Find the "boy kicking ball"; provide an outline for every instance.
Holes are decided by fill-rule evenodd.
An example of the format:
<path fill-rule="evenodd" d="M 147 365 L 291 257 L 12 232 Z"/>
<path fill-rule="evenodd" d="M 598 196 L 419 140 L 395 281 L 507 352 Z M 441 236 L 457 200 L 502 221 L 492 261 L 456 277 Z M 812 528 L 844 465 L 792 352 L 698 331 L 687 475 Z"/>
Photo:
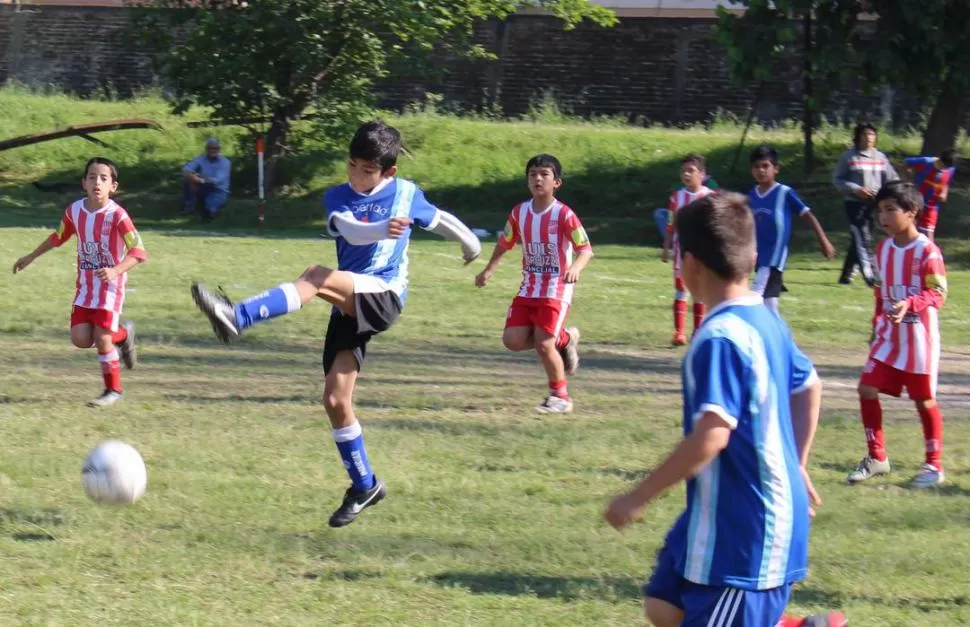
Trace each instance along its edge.
<path fill-rule="evenodd" d="M 401 314 L 408 292 L 408 247 L 412 224 L 460 243 L 466 265 L 481 253 L 480 242 L 458 218 L 430 204 L 421 189 L 411 182 L 398 177 L 396 163 L 401 147 L 400 132 L 378 120 L 362 125 L 351 140 L 347 168 L 348 182 L 328 190 L 324 196 L 329 233 L 336 238 L 338 270 L 312 264 L 300 277 L 235 305 L 224 296 L 196 283 L 192 288 L 194 300 L 210 321 L 218 337 L 227 344 L 249 326 L 299 310 L 304 304 L 319 297 L 333 305 L 323 351 L 323 366 L 325 374 L 324 405 L 333 429 L 333 437 L 352 484 L 329 521 L 331 527 L 342 527 L 354 521 L 364 509 L 379 502 L 387 495 L 384 483 L 373 474 L 353 404 L 354 389 L 371 338 L 392 326 Z"/>
<path fill-rule="evenodd" d="M 794 583 L 807 578 L 811 503 L 820 504 L 806 468 L 819 416 L 821 385 L 811 362 L 795 344 L 785 323 L 765 306 L 761 297 L 748 291 L 748 279 L 756 259 L 753 217 L 744 197 L 734 192 L 700 199 L 678 210 L 674 223 L 682 254 L 682 280 L 691 294 L 708 308 L 705 319 L 696 331 L 683 362 L 684 412 L 684 439 L 657 469 L 628 493 L 613 499 L 604 516 L 618 530 L 639 517 L 650 502 L 680 481 L 687 481 L 687 507 L 668 534 L 651 578 L 643 589 L 646 618 L 657 627 L 702 627 L 841 626 L 846 622 L 839 612 L 800 619 L 783 615 Z"/>

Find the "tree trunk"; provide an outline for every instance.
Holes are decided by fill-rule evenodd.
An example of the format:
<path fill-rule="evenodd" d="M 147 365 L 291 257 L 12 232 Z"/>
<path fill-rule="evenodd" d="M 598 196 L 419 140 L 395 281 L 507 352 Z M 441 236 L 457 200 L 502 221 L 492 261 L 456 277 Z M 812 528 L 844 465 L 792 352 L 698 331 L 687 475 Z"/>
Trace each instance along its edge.
<path fill-rule="evenodd" d="M 949 75 L 944 82 L 940 93 L 931 113 L 923 138 L 921 154 L 926 155 L 937 155 L 943 150 L 955 145 L 963 115 L 964 96 L 955 89 L 953 82 Z"/>
<path fill-rule="evenodd" d="M 273 115 L 271 123 L 266 139 L 266 149 L 264 169 L 264 184 L 267 195 L 274 187 L 276 167 L 284 152 L 284 148 L 291 129 L 291 121 L 286 113 L 277 111 Z"/>
<path fill-rule="evenodd" d="M 809 10 L 803 18 L 803 110 L 803 157 L 804 175 L 809 176 L 813 170 L 815 165 L 813 137 L 814 121 L 814 105 L 812 75 L 812 62 L 811 58 L 813 46 L 812 37 L 812 16 Z"/>

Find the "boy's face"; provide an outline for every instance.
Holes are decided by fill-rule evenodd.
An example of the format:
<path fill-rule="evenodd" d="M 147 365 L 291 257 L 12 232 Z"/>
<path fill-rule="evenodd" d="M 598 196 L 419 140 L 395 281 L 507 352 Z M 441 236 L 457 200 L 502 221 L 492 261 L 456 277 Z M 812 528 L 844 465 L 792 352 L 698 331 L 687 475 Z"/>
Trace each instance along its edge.
<path fill-rule="evenodd" d="M 877 218 L 881 228 L 891 237 L 909 230 L 913 227 L 916 217 L 916 212 L 912 211 L 906 212 L 894 199 L 884 199 L 879 202 L 877 210 Z"/>
<path fill-rule="evenodd" d="M 362 194 L 367 194 L 377 186 L 383 179 L 390 178 L 396 175 L 397 170 L 397 166 L 392 166 L 382 173 L 380 163 L 351 157 L 348 162 L 347 168 L 348 180 L 352 189 L 356 192 Z"/>
<path fill-rule="evenodd" d="M 85 177 L 82 181 L 82 187 L 90 199 L 95 200 L 102 204 L 107 202 L 111 194 L 115 193 L 118 187 L 118 183 L 114 181 L 110 167 L 103 164 L 92 164 L 88 169 Z"/>
<path fill-rule="evenodd" d="M 702 186 L 705 174 L 705 170 L 698 167 L 696 163 L 692 162 L 688 162 L 681 165 L 681 180 L 684 186 L 689 190 L 694 191 Z"/>
<path fill-rule="evenodd" d="M 557 178 L 553 168 L 546 166 L 534 166 L 528 169 L 527 179 L 530 192 L 534 198 L 548 197 L 554 195 L 556 191 L 562 184 L 561 179 Z"/>
<path fill-rule="evenodd" d="M 769 185 L 773 184 L 780 168 L 767 159 L 762 159 L 751 164 L 751 169 L 752 175 L 758 185 Z"/>
<path fill-rule="evenodd" d="M 860 149 L 867 150 L 874 148 L 876 144 L 877 136 L 876 132 L 870 129 L 864 130 L 860 138 Z"/>

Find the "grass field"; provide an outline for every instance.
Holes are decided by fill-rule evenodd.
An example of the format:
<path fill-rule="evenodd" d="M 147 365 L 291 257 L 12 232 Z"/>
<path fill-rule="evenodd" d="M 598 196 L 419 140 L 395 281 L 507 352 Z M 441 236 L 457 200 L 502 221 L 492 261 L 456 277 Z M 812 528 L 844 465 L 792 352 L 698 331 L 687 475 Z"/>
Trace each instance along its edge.
<path fill-rule="evenodd" d="M 650 239 L 648 218 L 641 214 L 666 192 L 635 192 L 674 182 L 677 153 L 703 147 L 725 162 L 735 131 L 682 132 L 571 125 L 551 127 L 416 116 L 400 120 L 417 158 L 403 169 L 457 209 L 472 225 L 490 227 L 522 192 L 518 169 L 529 153 L 562 148 L 571 171 L 562 195 L 592 224 L 597 255 L 582 278 L 572 319 L 584 332 L 583 368 L 570 384 L 578 411 L 560 418 L 533 414 L 545 386 L 534 356 L 505 353 L 499 341 L 504 312 L 517 284 L 516 260 L 510 257 L 485 291 L 472 287 L 480 262 L 463 269 L 454 245 L 423 239 L 412 247 L 412 289 L 405 315 L 393 330 L 373 342 L 356 401 L 375 470 L 388 483 L 389 498 L 348 528 L 332 531 L 325 522 L 347 485 L 322 405 L 321 343 L 328 310 L 320 304 L 252 331 L 235 347 L 219 346 L 188 295 L 190 281 L 205 280 L 239 298 L 294 276 L 309 262 L 334 263 L 333 242 L 320 239 L 314 187 L 339 178 L 339 160 L 318 163 L 306 191 L 279 200 L 271 233 L 254 235 L 242 210 L 208 231 L 166 213 L 171 183 L 142 177 L 191 157 L 195 147 L 177 148 L 137 133 L 107 137 L 141 189 L 130 190 L 129 208 L 142 229 L 152 260 L 132 272 L 126 312 L 139 326 L 142 364 L 124 375 L 126 400 L 101 413 L 82 407 L 101 388 L 95 354 L 70 348 L 67 326 L 74 276 L 72 247 L 50 253 L 20 275 L 0 274 L 0 358 L 0 624 L 361 625 L 640 625 L 639 588 L 667 529 L 684 504 L 682 487 L 657 502 L 643 522 L 618 535 L 600 518 L 606 501 L 656 464 L 680 436 L 679 350 L 669 349 L 670 272 L 653 248 L 618 244 Z M 940 398 L 946 419 L 947 485 L 918 493 L 904 487 L 921 462 L 921 431 L 908 401 L 886 402 L 889 447 L 898 471 L 883 482 L 848 488 L 843 477 L 865 452 L 853 389 L 866 354 L 871 297 L 865 288 L 834 286 L 839 266 L 805 250 L 794 257 L 782 308 L 800 343 L 816 362 L 826 388 L 812 471 L 824 501 L 813 528 L 811 577 L 794 593 L 794 611 L 844 607 L 854 625 L 970 625 L 970 338 L 967 249 L 957 238 L 946 240 L 952 295 L 941 317 L 945 346 Z M 31 191 L 28 181 L 62 179 L 92 151 L 82 139 L 65 144 L 0 153 L 0 259 L 9 266 L 43 238 L 69 197 Z M 134 508 L 104 510 L 87 501 L 80 486 L 80 465 L 91 446 L 108 437 L 128 440 L 142 452 L 149 469 L 149 492 Z M 75 108 L 83 119 L 146 114 L 142 104 L 113 103 L 107 116 L 86 102 Z M 48 128 L 51 116 L 32 121 L 23 120 L 0 127 L 5 136 Z M 953 210 L 947 222 L 957 234 L 964 218 Z M 36 97 L 0 91 L 2 102 Z M 794 145 L 795 133 L 767 135 Z M 69 107 L 52 96 L 49 112 Z M 608 199 L 594 204 L 597 189 Z"/>

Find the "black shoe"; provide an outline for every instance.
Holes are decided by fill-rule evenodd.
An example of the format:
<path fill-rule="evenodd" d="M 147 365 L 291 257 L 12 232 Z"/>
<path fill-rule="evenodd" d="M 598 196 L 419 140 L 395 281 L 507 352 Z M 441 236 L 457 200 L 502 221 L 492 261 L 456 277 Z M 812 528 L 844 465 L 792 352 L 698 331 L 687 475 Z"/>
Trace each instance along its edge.
<path fill-rule="evenodd" d="M 123 325 L 127 332 L 127 337 L 119 346 L 121 358 L 125 365 L 126 369 L 133 369 L 137 363 L 137 353 L 135 341 L 135 324 L 131 321 L 126 321 Z"/>
<path fill-rule="evenodd" d="M 852 278 L 843 276 L 839 278 L 838 283 L 842 285 L 851 285 L 852 283 Z"/>
<path fill-rule="evenodd" d="M 383 482 L 375 476 L 374 486 L 368 490 L 360 491 L 355 491 L 352 485 L 346 492 L 340 507 L 330 516 L 329 523 L 330 527 L 343 527 L 353 522 L 364 509 L 376 504 L 386 497 L 386 488 Z"/>
<path fill-rule="evenodd" d="M 194 301 L 208 318 L 218 338 L 223 342 L 228 344 L 239 336 L 240 332 L 236 325 L 234 304 L 224 294 L 211 291 L 202 284 L 194 283 L 191 290 Z"/>

